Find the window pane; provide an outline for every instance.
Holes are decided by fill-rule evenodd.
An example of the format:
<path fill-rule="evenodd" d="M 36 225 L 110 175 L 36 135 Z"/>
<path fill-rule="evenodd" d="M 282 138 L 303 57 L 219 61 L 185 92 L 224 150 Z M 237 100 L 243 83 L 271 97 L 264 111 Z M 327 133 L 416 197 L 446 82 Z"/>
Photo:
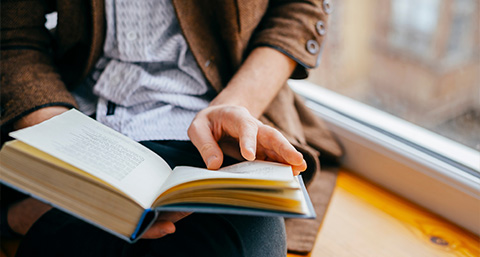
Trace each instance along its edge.
<path fill-rule="evenodd" d="M 479 0 L 336 0 L 333 12 L 330 17 L 325 49 L 320 66 L 310 74 L 310 81 L 390 113 L 480 151 L 480 79 Z"/>

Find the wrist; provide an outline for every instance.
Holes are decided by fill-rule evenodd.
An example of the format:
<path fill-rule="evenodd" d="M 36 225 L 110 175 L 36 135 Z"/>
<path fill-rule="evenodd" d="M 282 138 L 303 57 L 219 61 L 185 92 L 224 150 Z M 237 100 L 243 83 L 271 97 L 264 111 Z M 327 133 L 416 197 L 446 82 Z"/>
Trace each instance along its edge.
<path fill-rule="evenodd" d="M 62 106 L 48 106 L 50 107 L 45 107 L 30 113 L 20 119 L 13 124 L 13 129 L 16 130 L 24 128 L 35 125 L 49 119 L 53 117 L 69 110 L 69 108 Z"/>
<path fill-rule="evenodd" d="M 267 47 L 260 47 L 253 50 L 239 69 L 226 86 L 211 103 L 211 105 L 220 105 L 224 104 L 229 105 L 246 107 L 252 116 L 259 118 L 284 85 L 297 63 L 277 50 Z"/>
<path fill-rule="evenodd" d="M 7 226 L 15 233 L 22 236 L 26 234 L 27 232 L 38 219 L 44 214 L 49 211 L 52 207 L 40 201 L 33 198 L 27 198 L 11 206 L 6 212 L 6 218 Z"/>

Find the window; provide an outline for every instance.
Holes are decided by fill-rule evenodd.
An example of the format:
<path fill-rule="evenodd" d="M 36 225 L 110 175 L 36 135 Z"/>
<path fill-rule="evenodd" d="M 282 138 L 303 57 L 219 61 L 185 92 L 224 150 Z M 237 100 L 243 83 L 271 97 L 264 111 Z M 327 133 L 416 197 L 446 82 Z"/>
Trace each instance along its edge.
<path fill-rule="evenodd" d="M 391 0 L 390 7 L 390 19 L 389 40 L 391 45 L 404 51 L 411 52 L 414 54 L 422 56 L 429 57 L 433 54 L 430 47 L 434 38 L 435 32 L 438 22 L 440 0 L 424 0 L 420 1 L 410 0 Z"/>
<path fill-rule="evenodd" d="M 475 36 L 477 37 L 477 44 L 478 42 L 478 26 L 475 29 L 474 25 L 476 21 L 478 25 L 478 4 L 472 0 L 459 0 L 452 2 L 451 15 L 451 21 L 447 46 L 445 56 L 446 58 L 450 58 L 449 62 L 454 63 L 469 59 L 469 55 L 474 54 Z M 477 17 L 475 17 L 475 10 L 477 10 Z M 475 30 L 477 28 L 477 32 L 475 35 Z M 478 44 L 477 45 L 477 52 L 478 50 Z"/>
<path fill-rule="evenodd" d="M 325 49 L 319 67 L 311 72 L 308 81 L 290 81 L 292 88 L 307 99 L 307 103 L 327 124 L 338 136 L 347 153 L 343 161 L 344 165 L 363 176 L 475 233 L 480 234 L 480 133 L 480 17 L 478 0 L 337 0 L 329 21 Z"/>
<path fill-rule="evenodd" d="M 338 0 L 335 5 L 335 9 L 330 18 L 324 54 L 320 67 L 312 72 L 309 81 L 347 96 L 394 115 L 480 151 L 480 54 L 479 25 L 479 0 L 370 0 L 366 1 Z"/>

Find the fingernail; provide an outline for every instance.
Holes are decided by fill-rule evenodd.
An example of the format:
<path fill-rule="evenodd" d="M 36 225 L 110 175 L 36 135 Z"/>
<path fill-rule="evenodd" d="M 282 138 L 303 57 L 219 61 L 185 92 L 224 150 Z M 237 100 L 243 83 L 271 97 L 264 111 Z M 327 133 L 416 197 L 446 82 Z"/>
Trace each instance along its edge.
<path fill-rule="evenodd" d="M 174 226 L 172 222 L 172 226 L 170 226 L 165 229 L 164 228 L 162 232 L 164 232 L 166 234 L 173 234 L 176 230 L 175 224 Z"/>
<path fill-rule="evenodd" d="M 172 234 L 176 231 L 174 230 L 170 230 L 168 231 L 164 230 L 162 231 L 165 235 L 170 234 Z"/>
<path fill-rule="evenodd" d="M 247 151 L 251 153 L 253 157 L 252 160 L 255 160 L 255 156 L 256 158 L 255 154 L 255 150 L 253 148 L 249 147 L 248 149 L 247 147 Z"/>
<path fill-rule="evenodd" d="M 161 233 L 157 236 L 162 237 L 163 237 L 167 235 L 171 234 L 174 232 L 170 232 L 163 230 L 159 232 Z"/>
<path fill-rule="evenodd" d="M 217 160 L 217 156 L 215 155 L 212 156 L 207 159 L 207 167 L 210 167 L 212 163 L 216 158 Z"/>

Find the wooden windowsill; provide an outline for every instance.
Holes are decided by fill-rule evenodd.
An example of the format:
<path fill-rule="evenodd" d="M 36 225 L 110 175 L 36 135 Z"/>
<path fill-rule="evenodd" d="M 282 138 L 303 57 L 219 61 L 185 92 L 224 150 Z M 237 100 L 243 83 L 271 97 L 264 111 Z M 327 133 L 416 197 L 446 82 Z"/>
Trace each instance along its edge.
<path fill-rule="evenodd" d="M 480 255 L 480 238 L 425 210 L 345 170 L 340 170 L 337 180 L 337 184 L 323 224 L 316 241 L 314 249 L 307 257 L 314 257 L 321 256 L 350 257 L 387 256 L 391 257 L 418 256 L 466 256 L 471 257 Z M 2 242 L 2 249 L 4 253 L 0 251 L 0 256 L 14 256 L 19 240 L 10 242 Z M 306 257 L 301 255 L 289 254 L 288 257 Z"/>
<path fill-rule="evenodd" d="M 343 169 L 339 173 L 335 190 L 324 221 L 316 241 L 314 249 L 309 256 L 334 256 L 338 257 L 375 256 L 480 256 L 480 238 L 474 234 L 460 228 L 438 216 L 359 177 Z M 301 255 L 288 254 L 288 257 L 296 257 Z"/>

